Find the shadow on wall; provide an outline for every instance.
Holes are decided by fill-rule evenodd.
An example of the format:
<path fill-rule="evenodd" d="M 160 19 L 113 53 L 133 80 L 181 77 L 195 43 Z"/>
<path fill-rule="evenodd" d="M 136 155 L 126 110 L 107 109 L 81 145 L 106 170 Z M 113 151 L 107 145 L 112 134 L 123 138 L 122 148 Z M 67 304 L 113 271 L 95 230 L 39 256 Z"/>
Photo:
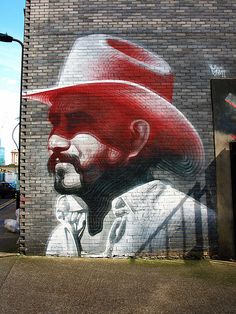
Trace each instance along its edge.
<path fill-rule="evenodd" d="M 167 258 L 171 256 L 170 251 L 168 232 L 169 227 L 173 224 L 173 218 L 177 212 L 180 212 L 182 216 L 182 248 L 175 248 L 179 251 L 182 249 L 183 254 L 183 258 L 190 259 L 200 259 L 207 255 L 212 258 L 218 258 L 218 238 L 217 233 L 216 212 L 211 208 L 214 208 L 214 205 L 212 201 L 212 195 L 211 190 L 208 183 L 209 179 L 212 180 L 212 173 L 215 168 L 215 161 L 213 161 L 205 171 L 206 177 L 206 182 L 205 186 L 201 189 L 200 183 L 196 182 L 194 186 L 190 189 L 178 204 L 166 218 L 161 225 L 158 226 L 158 227 L 140 247 L 136 254 L 137 255 L 141 255 L 143 251 L 145 251 L 147 247 L 151 250 L 151 244 L 154 238 L 164 229 L 166 230 L 166 243 L 165 252 L 162 253 Z M 184 215 L 184 205 L 188 200 L 189 196 L 194 198 L 197 202 L 195 202 L 194 206 L 195 226 L 195 230 L 196 244 L 189 250 L 187 243 L 187 234 L 189 230 L 185 224 Z M 204 214 L 202 210 L 202 205 L 200 202 L 201 198 L 205 195 L 207 204 L 207 226 L 203 225 L 205 220 L 202 217 Z M 208 240 L 209 242 L 208 251 L 206 254 L 204 247 L 204 243 L 205 231 L 207 228 Z"/>

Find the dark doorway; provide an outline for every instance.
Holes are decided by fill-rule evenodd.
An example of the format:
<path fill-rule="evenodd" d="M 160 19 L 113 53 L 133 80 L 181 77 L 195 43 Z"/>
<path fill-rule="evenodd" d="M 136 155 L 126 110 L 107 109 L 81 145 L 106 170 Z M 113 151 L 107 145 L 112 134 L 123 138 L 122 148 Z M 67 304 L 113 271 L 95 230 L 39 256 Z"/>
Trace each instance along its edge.
<path fill-rule="evenodd" d="M 232 196 L 232 192 L 235 198 L 236 193 L 232 189 L 231 178 L 236 178 L 235 174 L 231 175 L 230 146 L 230 142 L 236 142 L 236 79 L 211 79 L 211 87 L 213 111 L 214 125 L 215 152 L 216 162 L 216 172 L 217 194 L 217 217 L 218 225 L 219 247 L 219 254 L 223 259 L 235 258 L 235 245 L 234 241 L 235 237 L 235 230 L 234 232 L 235 225 L 234 221 L 236 204 L 236 198 L 235 201 L 234 210 L 233 211 Z"/>
<path fill-rule="evenodd" d="M 231 142 L 230 145 L 230 150 L 231 168 L 231 174 L 232 190 L 232 194 L 233 212 L 233 218 L 234 234 L 234 238 L 235 252 L 236 250 L 236 142 Z"/>

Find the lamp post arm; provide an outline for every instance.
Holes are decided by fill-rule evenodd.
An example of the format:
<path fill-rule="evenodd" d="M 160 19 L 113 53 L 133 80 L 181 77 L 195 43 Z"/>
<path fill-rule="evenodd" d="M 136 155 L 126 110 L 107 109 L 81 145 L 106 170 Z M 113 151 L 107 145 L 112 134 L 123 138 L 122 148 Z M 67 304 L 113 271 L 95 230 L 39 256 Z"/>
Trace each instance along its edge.
<path fill-rule="evenodd" d="M 23 43 L 19 40 L 14 38 L 12 38 L 12 41 L 14 41 L 20 44 L 22 48 L 22 52 L 24 48 L 24 47 Z"/>
<path fill-rule="evenodd" d="M 12 132 L 12 139 L 19 153 L 19 147 L 16 142 L 14 138 L 14 133 L 16 129 L 20 124 L 20 122 L 18 122 L 16 126 L 14 128 Z M 18 157 L 18 164 L 19 162 L 19 155 Z"/>

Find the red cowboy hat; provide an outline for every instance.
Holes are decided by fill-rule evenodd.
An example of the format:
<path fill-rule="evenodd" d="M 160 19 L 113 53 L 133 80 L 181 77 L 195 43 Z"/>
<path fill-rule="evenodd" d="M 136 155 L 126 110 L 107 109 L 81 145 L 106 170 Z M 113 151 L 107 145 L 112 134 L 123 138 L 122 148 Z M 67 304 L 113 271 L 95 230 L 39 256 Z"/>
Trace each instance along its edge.
<path fill-rule="evenodd" d="M 62 112 L 76 110 L 88 112 L 92 116 L 97 117 L 97 124 L 87 125 L 90 131 L 100 138 L 114 146 L 124 146 L 126 134 L 124 130 L 126 122 L 136 119 L 144 119 L 150 124 L 151 130 L 150 136 L 143 153 L 143 157 L 158 155 L 158 159 L 162 160 L 161 164 L 164 168 L 183 175 L 189 175 L 196 174 L 202 168 L 204 161 L 204 152 L 202 143 L 195 129 L 179 110 L 169 102 L 172 98 L 173 80 L 169 65 L 161 58 L 130 42 L 104 35 L 93 35 L 80 38 L 76 41 L 67 59 L 60 75 L 58 87 L 25 94 L 23 98 L 36 100 L 51 106 L 52 113 L 58 110 Z M 118 144 L 116 134 L 111 135 L 111 125 L 104 120 L 104 115 L 122 126 L 115 128 L 120 137 Z M 103 113 L 103 118 L 98 118 Z"/>

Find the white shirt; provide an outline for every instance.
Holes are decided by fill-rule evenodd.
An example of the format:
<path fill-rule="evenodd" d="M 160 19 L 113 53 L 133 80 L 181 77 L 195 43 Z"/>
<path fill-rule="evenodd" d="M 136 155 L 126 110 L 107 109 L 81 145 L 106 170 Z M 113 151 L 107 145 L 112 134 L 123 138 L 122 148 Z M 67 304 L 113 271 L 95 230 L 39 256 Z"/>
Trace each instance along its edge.
<path fill-rule="evenodd" d="M 90 256 L 128 256 L 148 254 L 167 256 L 168 255 L 176 255 L 181 256 L 193 250 L 198 250 L 207 254 L 210 245 L 208 235 L 210 230 L 215 224 L 215 212 L 191 197 L 158 180 L 155 180 L 132 189 L 113 200 L 111 209 L 104 220 L 103 229 L 100 233 L 94 236 L 90 236 L 86 227 L 81 238 L 82 254 L 86 254 Z M 73 232 L 69 232 L 64 223 L 60 220 L 60 225 L 56 227 L 49 239 L 46 255 L 78 256 L 77 247 L 73 238 Z M 66 200 L 73 211 L 79 210 L 83 214 L 80 218 L 85 222 L 87 209 L 81 209 L 81 205 L 77 210 L 73 196 L 61 196 Z M 81 220 L 79 224 L 81 229 Z"/>

